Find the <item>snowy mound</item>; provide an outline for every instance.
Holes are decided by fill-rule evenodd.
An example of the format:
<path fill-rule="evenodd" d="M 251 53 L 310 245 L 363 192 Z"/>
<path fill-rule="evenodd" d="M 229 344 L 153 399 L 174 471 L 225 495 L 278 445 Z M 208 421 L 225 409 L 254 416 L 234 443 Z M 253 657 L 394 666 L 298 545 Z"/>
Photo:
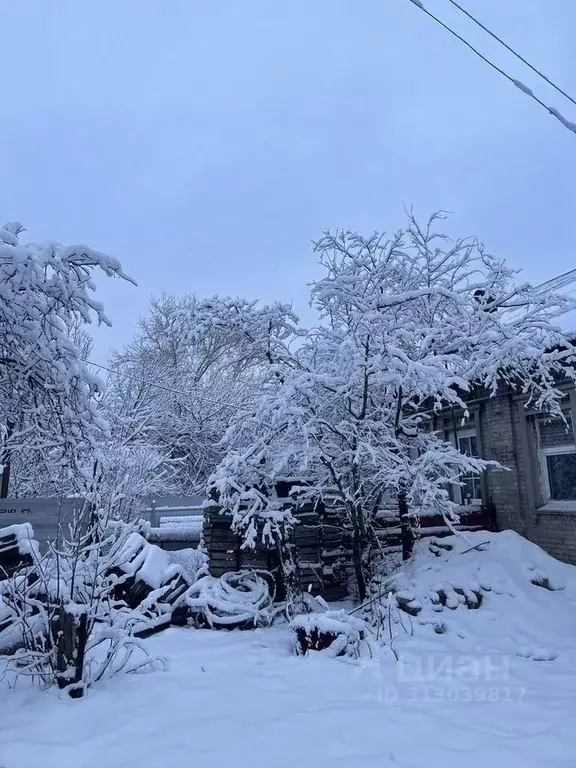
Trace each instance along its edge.
<path fill-rule="evenodd" d="M 465 653 L 502 653 L 543 661 L 556 659 L 556 638 L 572 636 L 576 633 L 576 567 L 557 561 L 537 546 L 510 530 L 496 534 L 483 531 L 419 542 L 413 557 L 400 572 L 379 586 L 384 597 L 379 603 L 380 621 L 388 621 L 387 633 L 401 645 L 436 634 L 442 636 L 442 644 Z"/>

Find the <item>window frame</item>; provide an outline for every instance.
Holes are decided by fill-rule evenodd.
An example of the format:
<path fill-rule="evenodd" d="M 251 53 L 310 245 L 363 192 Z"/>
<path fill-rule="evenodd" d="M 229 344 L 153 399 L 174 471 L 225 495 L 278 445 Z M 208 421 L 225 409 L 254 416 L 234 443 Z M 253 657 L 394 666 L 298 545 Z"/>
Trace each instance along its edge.
<path fill-rule="evenodd" d="M 576 499 L 563 500 L 553 499 L 551 493 L 551 486 L 547 460 L 548 456 L 568 454 L 576 454 L 576 444 L 568 443 L 567 444 L 555 446 L 550 446 L 543 448 L 539 448 L 538 454 L 541 482 L 541 488 L 544 498 L 543 497 L 544 504 L 557 503 L 576 502 Z"/>
<path fill-rule="evenodd" d="M 479 452 L 477 427 L 465 427 L 457 429 L 455 437 L 453 430 L 450 435 L 450 441 L 460 452 L 460 440 L 472 437 L 475 438 L 477 451 Z M 456 484 L 452 484 L 452 492 L 455 503 L 464 508 L 478 508 L 482 506 L 483 502 L 482 497 L 470 499 L 467 504 L 463 496 L 463 487 Z M 474 476 L 478 480 L 480 493 L 482 493 L 482 485 L 481 474 L 466 475 L 461 473 L 462 478 Z"/>

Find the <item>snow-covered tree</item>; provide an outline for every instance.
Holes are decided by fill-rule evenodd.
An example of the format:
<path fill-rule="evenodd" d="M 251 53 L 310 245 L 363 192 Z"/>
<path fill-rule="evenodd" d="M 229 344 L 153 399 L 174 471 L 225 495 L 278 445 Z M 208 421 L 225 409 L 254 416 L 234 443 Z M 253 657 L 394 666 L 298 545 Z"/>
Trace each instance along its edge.
<path fill-rule="evenodd" d="M 373 540 L 373 521 L 387 494 L 396 496 L 403 535 L 403 555 L 409 556 L 412 544 L 412 524 L 423 512 L 443 515 L 448 524 L 457 520 L 457 509 L 447 490 L 450 483 L 458 483 L 462 473 L 482 472 L 487 462 L 463 455 L 431 429 L 431 413 L 454 406 L 467 416 L 466 395 L 477 385 L 494 395 L 500 386 L 509 386 L 527 394 L 530 406 L 559 416 L 562 395 L 554 383 L 558 375 L 575 377 L 576 351 L 567 335 L 553 322 L 569 305 L 569 299 L 517 283 L 515 274 L 501 261 L 487 254 L 476 238 L 452 241 L 434 229 L 443 216 L 435 214 L 423 228 L 410 213 L 406 228 L 391 237 L 376 233 L 367 238 L 352 232 L 327 233 L 315 246 L 325 275 L 311 286 L 311 300 L 319 315 L 319 323 L 307 333 L 293 357 L 275 368 L 278 386 L 266 392 L 249 412 L 238 414 L 227 435 L 229 450 L 209 482 L 224 508 L 233 515 L 233 524 L 250 546 L 258 534 L 277 541 L 294 520 L 273 490 L 278 480 L 293 479 L 295 498 L 321 501 L 338 510 L 351 535 L 356 580 L 361 599 L 366 593 L 366 561 Z"/>
<path fill-rule="evenodd" d="M 135 542 L 143 541 L 136 531 L 136 525 L 111 520 L 107 510 L 100 506 L 99 486 L 95 483 L 79 507 L 71 527 L 51 544 L 47 553 L 41 555 L 29 525 L 15 526 L 10 530 L 28 556 L 27 562 L 8 578 L 0 572 L 0 611 L 3 615 L 3 631 L 14 644 L 5 657 L 6 666 L 16 677 L 27 676 L 47 687 L 54 685 L 67 691 L 72 698 L 79 698 L 93 684 L 119 673 L 153 670 L 164 664 L 161 658 L 151 657 L 136 633 L 162 615 L 162 599 L 165 590 L 154 591 L 136 608 L 131 608 L 123 597 L 123 589 L 133 576 L 130 565 Z M 167 579 L 178 578 L 179 568 L 175 566 L 166 573 Z"/>
<path fill-rule="evenodd" d="M 147 499 L 154 495 L 177 493 L 179 489 L 177 475 L 179 464 L 171 459 L 169 447 L 158 437 L 157 425 L 161 418 L 161 411 L 165 404 L 162 398 L 147 398 L 151 386 L 131 378 L 111 376 L 102 403 L 102 411 L 109 424 L 110 433 L 104 436 L 100 462 L 99 492 L 101 505 L 112 518 L 129 521 L 135 518 Z"/>
<path fill-rule="evenodd" d="M 94 297 L 94 276 L 96 272 L 129 280 L 118 261 L 85 246 L 63 246 L 55 242 L 21 245 L 19 239 L 24 227 L 13 222 L 0 229 L 0 407 L 2 411 L 2 464 L 5 468 L 11 457 L 25 452 L 29 463 L 47 464 L 55 474 L 75 466 L 84 452 L 97 451 L 102 431 L 106 428 L 99 411 L 97 399 L 102 390 L 101 382 L 88 370 L 76 341 L 86 342 L 79 334 L 82 324 L 93 321 L 109 324 L 101 304 Z M 3 494 L 7 493 L 7 473 L 4 472 Z"/>
<path fill-rule="evenodd" d="M 226 298 L 199 299 L 194 296 L 175 297 L 166 295 L 152 301 L 149 315 L 141 320 L 138 333 L 132 343 L 113 358 L 111 365 L 117 374 L 110 376 L 106 401 L 114 432 L 121 435 L 126 458 L 132 447 L 140 452 L 147 444 L 159 460 L 157 472 L 159 484 L 165 491 L 187 494 L 204 490 L 207 477 L 222 457 L 221 440 L 235 411 L 254 401 L 259 391 L 263 368 L 270 368 L 271 363 L 286 357 L 286 348 L 294 334 L 294 318 L 289 307 L 278 304 L 260 307 L 255 302 Z"/>

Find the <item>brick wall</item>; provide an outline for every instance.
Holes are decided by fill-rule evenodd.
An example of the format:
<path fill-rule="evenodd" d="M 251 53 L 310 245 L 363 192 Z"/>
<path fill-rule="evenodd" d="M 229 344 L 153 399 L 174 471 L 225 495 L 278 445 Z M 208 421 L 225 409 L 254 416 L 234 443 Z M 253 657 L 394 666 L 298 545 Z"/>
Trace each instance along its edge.
<path fill-rule="evenodd" d="M 536 516 L 536 522 L 529 527 L 527 537 L 552 555 L 560 560 L 576 565 L 576 514 L 565 514 L 553 512 L 538 512 Z"/>
<path fill-rule="evenodd" d="M 536 432 L 533 419 L 525 419 L 517 399 L 506 395 L 481 403 L 478 421 L 482 458 L 495 460 L 507 467 L 509 471 L 489 469 L 486 475 L 486 487 L 488 498 L 494 503 L 499 530 L 512 529 L 534 542 L 555 557 L 566 562 L 576 564 L 576 513 L 540 510 L 544 502 L 541 496 L 537 455 Z M 545 432 L 546 445 L 566 443 L 574 439 L 572 431 L 567 435 L 564 425 L 546 425 Z"/>
<path fill-rule="evenodd" d="M 480 409 L 479 424 L 482 458 L 499 462 L 506 470 L 491 468 L 487 471 L 487 486 L 488 498 L 492 500 L 496 508 L 499 529 L 512 529 L 525 536 L 526 522 L 524 511 L 528 502 L 528 496 L 525 473 L 521 469 L 525 461 L 519 438 L 517 408 L 510 397 L 498 397 L 484 403 Z"/>

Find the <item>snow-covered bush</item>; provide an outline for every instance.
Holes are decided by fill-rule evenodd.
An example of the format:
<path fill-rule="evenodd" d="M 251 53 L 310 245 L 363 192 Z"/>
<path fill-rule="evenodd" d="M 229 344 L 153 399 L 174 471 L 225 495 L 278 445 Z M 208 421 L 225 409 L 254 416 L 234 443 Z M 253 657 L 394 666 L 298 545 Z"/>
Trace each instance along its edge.
<path fill-rule="evenodd" d="M 86 504 L 84 519 L 77 519 L 69 539 L 63 539 L 43 556 L 33 547 L 34 563 L 16 572 L 2 583 L 3 634 L 15 640 L 15 650 L 8 658 L 8 664 L 20 675 L 27 675 L 47 686 L 55 684 L 73 697 L 81 697 L 88 686 L 117 673 L 158 669 L 164 660 L 150 656 L 136 634 L 164 613 L 159 597 L 164 596 L 150 588 L 146 601 L 134 608 L 118 597 L 118 592 L 132 573 L 125 567 L 134 537 L 140 537 L 128 525 L 110 524 Z M 154 564 L 148 563 L 148 571 L 157 576 Z M 174 578 L 179 568 L 174 565 Z"/>
<path fill-rule="evenodd" d="M 337 610 L 318 613 L 307 613 L 294 617 L 290 623 L 290 628 L 295 637 L 295 651 L 297 655 L 306 655 L 310 651 L 326 651 L 330 657 L 347 656 L 357 658 L 360 653 L 360 645 L 365 636 L 366 626 L 362 619 L 349 615 L 343 610 Z"/>

